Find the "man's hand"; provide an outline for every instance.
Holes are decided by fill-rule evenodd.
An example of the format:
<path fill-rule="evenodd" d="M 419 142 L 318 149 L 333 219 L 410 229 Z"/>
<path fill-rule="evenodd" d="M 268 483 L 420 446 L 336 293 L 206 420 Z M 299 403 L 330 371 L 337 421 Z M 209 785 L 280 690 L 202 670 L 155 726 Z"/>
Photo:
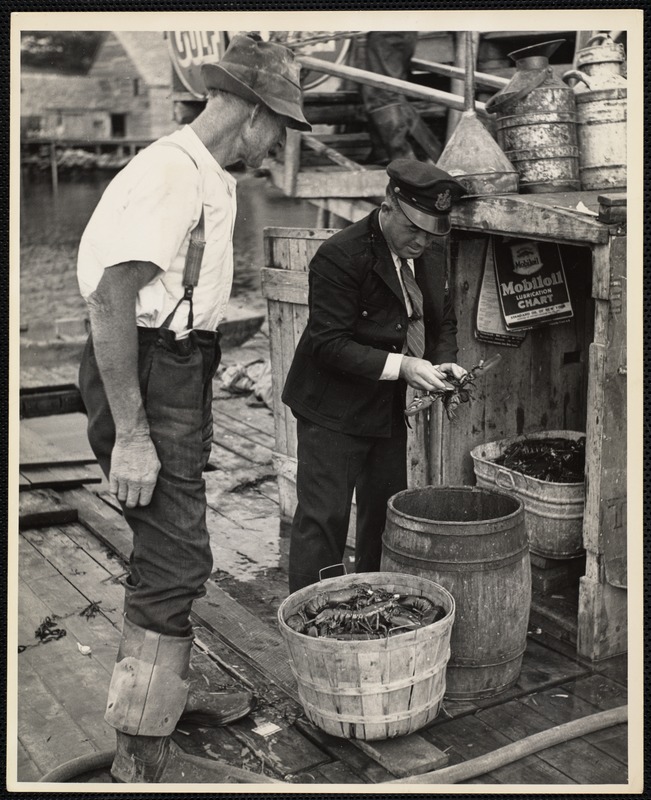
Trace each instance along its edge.
<path fill-rule="evenodd" d="M 407 356 L 403 356 L 401 363 L 399 375 L 413 388 L 427 391 L 436 390 L 451 390 L 453 387 L 446 383 L 446 371 L 441 367 L 433 365 L 427 360 Z"/>
<path fill-rule="evenodd" d="M 109 478 L 110 491 L 115 494 L 120 501 L 125 503 L 127 507 L 132 508 L 138 505 L 145 506 L 149 504 L 151 500 L 160 468 L 160 463 L 153 442 L 148 434 L 138 434 L 128 439 L 116 439 L 111 458 L 111 466 Z"/>
<path fill-rule="evenodd" d="M 452 374 L 456 380 L 460 380 L 467 374 L 467 370 L 455 363 L 447 362 L 442 364 L 438 365 L 438 369 L 447 374 Z"/>

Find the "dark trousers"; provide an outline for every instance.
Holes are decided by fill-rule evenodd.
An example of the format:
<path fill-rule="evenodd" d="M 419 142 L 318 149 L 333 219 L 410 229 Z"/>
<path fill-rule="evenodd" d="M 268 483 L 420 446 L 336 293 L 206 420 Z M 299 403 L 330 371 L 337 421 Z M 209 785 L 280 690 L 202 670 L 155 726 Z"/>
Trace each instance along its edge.
<path fill-rule="evenodd" d="M 125 598 L 125 612 L 128 619 L 143 628 L 171 636 L 188 636 L 191 632 L 189 617 L 193 600 L 206 594 L 204 585 L 212 570 L 212 556 L 206 522 L 205 484 L 202 475 L 209 457 L 212 438 L 212 380 L 221 356 L 217 333 L 196 331 L 178 343 L 170 330 L 139 328 L 139 382 L 151 433 L 161 466 L 153 496 L 149 505 L 130 509 L 123 505 L 124 515 L 133 532 L 133 546 Z M 87 412 L 89 441 L 103 471 L 108 477 L 115 430 L 90 336 L 83 355 L 80 371 L 80 388 Z"/>
<path fill-rule="evenodd" d="M 408 81 L 411 61 L 414 54 L 418 37 L 417 32 L 391 31 L 369 32 L 366 36 L 366 43 L 365 64 L 361 65 L 368 70 L 389 77 Z M 364 104 L 368 111 L 393 103 L 408 103 L 405 97 L 398 92 L 376 87 L 361 85 L 360 90 Z"/>
<path fill-rule="evenodd" d="M 292 524 L 289 560 L 289 591 L 293 592 L 319 580 L 319 570 L 342 561 L 347 537 L 353 490 L 356 494 L 357 515 L 355 557 L 355 572 L 379 571 L 382 545 L 381 538 L 385 526 L 387 501 L 393 494 L 407 487 L 406 453 L 407 428 L 400 419 L 394 426 L 394 434 L 388 438 L 354 436 L 329 430 L 299 417 L 297 423 L 298 446 L 297 487 L 298 504 Z"/>

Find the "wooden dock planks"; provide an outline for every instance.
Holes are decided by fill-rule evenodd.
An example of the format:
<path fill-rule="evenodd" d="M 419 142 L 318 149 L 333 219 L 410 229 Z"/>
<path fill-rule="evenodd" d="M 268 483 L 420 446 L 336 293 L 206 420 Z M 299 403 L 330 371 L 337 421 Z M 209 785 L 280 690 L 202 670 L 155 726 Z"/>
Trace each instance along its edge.
<path fill-rule="evenodd" d="M 411 737 L 374 743 L 353 742 L 326 735 L 304 719 L 280 634 L 241 606 L 215 583 L 209 580 L 207 596 L 195 604 L 195 629 L 204 669 L 217 669 L 225 682 L 244 682 L 258 693 L 262 701 L 253 718 L 222 730 L 181 729 L 176 735 L 182 746 L 193 752 L 223 756 L 229 764 L 307 784 L 324 782 L 377 783 L 435 768 L 435 754 L 444 752 L 454 764 L 565 720 L 624 703 L 625 688 L 615 680 L 530 639 L 519 683 L 505 694 L 483 701 L 445 704 L 445 711 L 431 727 Z M 70 631 L 64 639 L 28 649 L 19 656 L 32 671 L 25 680 L 37 689 L 22 705 L 21 776 L 45 771 L 66 759 L 57 751 L 46 760 L 48 730 L 58 729 L 77 752 L 106 748 L 111 735 L 102 719 L 105 688 L 95 688 L 108 680 L 117 646 L 122 593 L 123 562 L 131 547 L 131 533 L 119 513 L 84 488 L 61 492 L 59 505 L 76 510 L 79 522 L 22 531 L 21 574 L 29 576 L 21 591 L 28 610 L 22 613 L 21 642 L 28 640 L 43 614 L 69 609 L 62 623 Z M 471 784 L 503 784 L 623 783 L 626 779 L 626 726 L 619 726 L 581 739 L 569 749 L 560 746 L 473 780 Z M 262 536 L 273 501 L 259 495 L 240 508 L 242 530 L 252 524 Z M 72 690 L 63 657 L 53 672 L 49 663 L 55 647 L 82 661 L 74 700 L 55 696 Z M 105 610 L 93 620 L 79 617 L 79 610 L 92 599 Z M 281 729 L 267 739 L 254 732 L 258 721 L 276 723 Z M 83 714 L 90 687 L 102 696 L 99 709 Z M 216 491 L 217 496 L 229 499 L 224 508 L 230 515 L 237 506 L 237 493 Z M 40 713 L 54 721 L 45 725 L 41 738 L 32 730 Z M 81 656 L 75 644 L 83 639 L 91 643 L 93 657 Z M 626 669 L 615 663 L 603 668 L 621 677 Z M 47 692 L 52 692 L 51 704 L 43 709 Z M 586 767 L 596 759 L 600 764 L 596 771 Z"/>

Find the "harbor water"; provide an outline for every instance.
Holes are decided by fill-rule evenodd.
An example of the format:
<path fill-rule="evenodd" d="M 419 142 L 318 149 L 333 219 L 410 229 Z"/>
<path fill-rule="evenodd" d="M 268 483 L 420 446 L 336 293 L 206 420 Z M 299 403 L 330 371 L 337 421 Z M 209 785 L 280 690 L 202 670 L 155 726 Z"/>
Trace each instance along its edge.
<path fill-rule="evenodd" d="M 54 192 L 48 176 L 23 176 L 20 201 L 20 328 L 27 334 L 61 319 L 86 317 L 86 306 L 79 293 L 76 276 L 76 257 L 79 240 L 94 208 L 113 175 L 97 175 L 59 180 L 58 190 Z M 263 228 L 267 226 L 315 227 L 317 208 L 304 201 L 286 197 L 265 178 L 236 172 L 238 183 L 238 213 L 234 233 L 235 272 L 232 298 L 258 312 L 267 309 L 260 291 L 260 269 L 263 265 Z"/>

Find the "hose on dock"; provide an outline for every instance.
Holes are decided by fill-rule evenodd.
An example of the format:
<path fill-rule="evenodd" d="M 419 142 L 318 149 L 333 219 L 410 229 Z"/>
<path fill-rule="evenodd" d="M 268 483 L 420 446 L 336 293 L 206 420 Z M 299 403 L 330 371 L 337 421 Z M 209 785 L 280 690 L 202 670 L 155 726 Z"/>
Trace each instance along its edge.
<path fill-rule="evenodd" d="M 627 721 L 627 705 L 600 712 L 550 728 L 471 760 L 434 771 L 386 782 L 381 785 L 416 784 L 454 784 L 474 778 L 547 748 Z"/>
<path fill-rule="evenodd" d="M 627 721 L 627 705 L 601 712 L 550 728 L 471 760 L 435 771 L 383 783 L 382 785 L 415 784 L 454 784 L 474 778 L 550 747 Z M 116 750 L 108 750 L 75 758 L 55 768 L 41 778 L 39 782 L 57 783 L 66 782 L 87 772 L 111 767 Z"/>
<path fill-rule="evenodd" d="M 115 749 L 102 751 L 84 755 L 73 759 L 58 766 L 40 778 L 38 782 L 56 783 L 67 782 L 85 773 L 107 768 L 112 765 L 115 754 Z"/>

